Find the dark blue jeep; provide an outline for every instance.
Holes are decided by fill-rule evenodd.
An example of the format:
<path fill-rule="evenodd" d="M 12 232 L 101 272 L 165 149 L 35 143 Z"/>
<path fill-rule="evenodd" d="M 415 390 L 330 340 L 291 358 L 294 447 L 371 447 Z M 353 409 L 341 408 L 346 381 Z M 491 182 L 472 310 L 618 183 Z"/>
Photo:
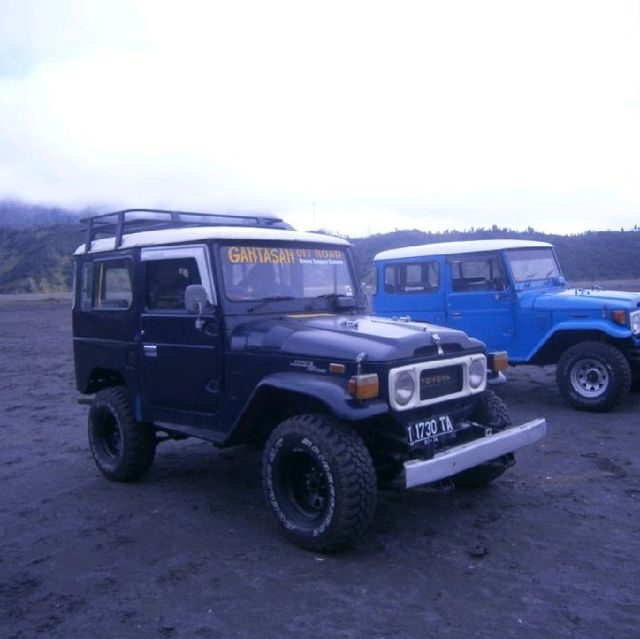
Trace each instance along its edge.
<path fill-rule="evenodd" d="M 86 219 L 87 239 L 75 254 L 73 338 L 77 387 L 90 405 L 88 428 L 90 445 L 97 466 L 107 478 L 117 481 L 136 480 L 150 469 L 158 443 L 170 438 L 199 437 L 221 447 L 244 443 L 263 447 L 263 483 L 268 503 L 286 536 L 302 547 L 324 551 L 351 543 L 366 530 L 374 514 L 377 481 L 398 480 L 408 487 L 449 479 L 458 486 L 479 486 L 494 480 L 512 464 L 514 451 L 543 437 L 546 425 L 543 419 L 512 427 L 505 405 L 486 386 L 488 361 L 483 344 L 460 331 L 365 315 L 366 300 L 359 287 L 347 241 L 318 234 L 296 232 L 277 218 L 220 216 L 150 210 L 130 210 Z"/>
<path fill-rule="evenodd" d="M 564 397 L 577 409 L 602 411 L 611 409 L 626 396 L 634 378 L 640 375 L 640 293 L 568 288 L 563 277 L 552 245 L 544 242 L 516 240 L 480 240 L 423 245 L 385 251 L 375 256 L 377 290 L 373 296 L 373 311 L 384 316 L 409 316 L 414 320 L 441 324 L 462 330 L 486 343 L 488 351 L 507 350 L 511 364 L 557 365 L 557 383 Z"/>

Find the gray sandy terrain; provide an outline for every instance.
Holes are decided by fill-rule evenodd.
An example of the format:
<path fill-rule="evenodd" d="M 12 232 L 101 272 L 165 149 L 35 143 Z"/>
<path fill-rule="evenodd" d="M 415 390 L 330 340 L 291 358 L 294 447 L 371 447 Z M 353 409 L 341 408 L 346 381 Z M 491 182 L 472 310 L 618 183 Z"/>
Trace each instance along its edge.
<path fill-rule="evenodd" d="M 510 370 L 510 383 L 499 389 L 517 423 L 543 414 L 550 430 L 546 440 L 519 453 L 517 465 L 488 489 L 474 492 L 427 489 L 382 491 L 372 530 L 352 549 L 326 557 L 301 550 L 283 540 L 262 496 L 259 453 L 243 448 L 220 451 L 196 439 L 161 445 L 149 476 L 134 484 L 115 484 L 103 479 L 90 457 L 86 435 L 86 406 L 76 404 L 68 301 L 0 302 L 0 638 L 67 637 L 360 637 L 623 638 L 640 636 L 640 393 L 615 412 L 603 415 L 578 412 L 565 405 L 555 388 L 552 368 Z"/>

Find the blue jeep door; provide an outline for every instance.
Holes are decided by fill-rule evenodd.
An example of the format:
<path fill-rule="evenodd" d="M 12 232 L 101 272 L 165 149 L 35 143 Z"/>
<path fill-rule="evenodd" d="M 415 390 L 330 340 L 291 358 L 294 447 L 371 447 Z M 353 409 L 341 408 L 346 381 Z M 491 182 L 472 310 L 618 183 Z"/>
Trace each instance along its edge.
<path fill-rule="evenodd" d="M 416 258 L 386 263 L 378 274 L 379 279 L 378 290 L 373 299 L 375 313 L 387 316 L 409 316 L 412 320 L 428 322 L 441 325 L 445 324 L 444 301 L 444 293 L 441 284 L 441 263 L 435 258 L 426 259 Z"/>
<path fill-rule="evenodd" d="M 464 331 L 471 336 L 482 340 L 487 346 L 488 350 L 508 350 L 515 335 L 514 310 L 514 297 L 505 274 L 505 270 L 501 255 L 496 253 L 450 255 L 447 259 L 447 276 L 449 280 L 449 290 L 446 301 L 447 325 Z"/>
<path fill-rule="evenodd" d="M 145 294 L 144 307 L 140 319 L 141 339 L 140 368 L 142 401 L 157 421 L 176 422 L 204 427 L 211 423 L 211 416 L 216 410 L 219 396 L 221 332 L 215 314 L 211 311 L 205 314 L 203 330 L 196 328 L 196 316 L 185 309 L 184 292 L 189 284 L 203 284 L 212 307 L 215 301 L 212 273 L 207 248 L 203 246 L 182 246 L 177 247 L 156 247 L 143 249 L 141 255 Z"/>

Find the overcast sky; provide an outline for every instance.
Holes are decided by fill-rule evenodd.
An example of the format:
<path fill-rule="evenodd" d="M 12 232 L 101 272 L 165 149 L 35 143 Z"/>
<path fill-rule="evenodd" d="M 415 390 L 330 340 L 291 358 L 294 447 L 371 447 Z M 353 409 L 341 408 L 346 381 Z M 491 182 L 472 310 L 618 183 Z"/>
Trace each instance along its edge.
<path fill-rule="evenodd" d="M 493 226 L 566 233 L 640 225 L 640 7 L 636 0 L 515 0 L 323 1 L 63 0 L 0 0 L 0 197 L 73 207 L 96 205 L 110 208 L 146 206 L 212 211 L 266 211 L 278 213 L 301 230 L 321 228 L 354 236 L 405 228 L 437 230 Z"/>

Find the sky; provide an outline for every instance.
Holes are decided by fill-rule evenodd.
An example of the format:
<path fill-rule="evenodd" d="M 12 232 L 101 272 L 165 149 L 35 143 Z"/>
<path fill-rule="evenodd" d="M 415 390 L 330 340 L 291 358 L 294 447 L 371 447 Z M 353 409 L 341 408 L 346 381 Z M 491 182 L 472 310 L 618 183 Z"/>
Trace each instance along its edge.
<path fill-rule="evenodd" d="M 75 208 L 155 207 L 216 212 L 266 212 L 278 214 L 300 230 L 322 229 L 354 237 L 402 229 L 436 231 L 497 226 L 557 233 L 640 227 L 640 2 L 628 0 L 517 0 L 321 1 L 0 0 L 0 197 Z"/>

